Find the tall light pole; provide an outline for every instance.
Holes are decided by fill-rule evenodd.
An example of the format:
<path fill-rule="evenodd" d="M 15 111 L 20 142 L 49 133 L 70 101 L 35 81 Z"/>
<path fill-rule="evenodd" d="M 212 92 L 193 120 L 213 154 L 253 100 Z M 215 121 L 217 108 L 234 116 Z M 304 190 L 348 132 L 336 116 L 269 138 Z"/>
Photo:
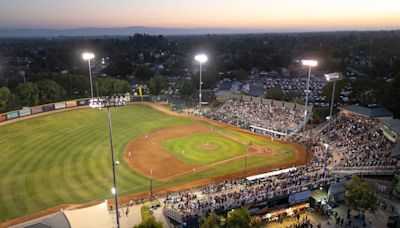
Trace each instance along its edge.
<path fill-rule="evenodd" d="M 112 194 L 113 192 L 115 203 L 115 208 L 116 214 L 117 228 L 121 227 L 120 226 L 119 216 L 118 199 L 118 195 L 116 177 L 116 167 L 119 163 L 119 162 L 115 160 L 114 152 L 113 147 L 112 132 L 111 115 L 110 108 L 113 107 L 123 106 L 127 104 L 124 97 L 120 96 L 121 97 L 101 98 L 94 98 L 90 99 L 90 107 L 95 108 L 101 109 L 103 108 L 107 108 L 108 114 L 108 123 L 109 137 L 111 152 L 112 165 L 113 183 Z"/>
<path fill-rule="evenodd" d="M 310 80 L 311 74 L 311 68 L 317 66 L 318 64 L 319 63 L 315 60 L 302 60 L 302 64 L 309 67 L 308 76 L 306 92 L 305 109 L 304 113 L 304 117 L 303 132 L 305 132 L 306 124 L 307 115 L 308 111 L 307 109 L 308 103 L 309 89 Z"/>
<path fill-rule="evenodd" d="M 92 53 L 86 52 L 82 54 L 82 58 L 87 61 L 88 61 L 89 74 L 90 78 L 91 92 L 91 98 L 93 98 L 94 97 L 93 92 L 92 73 L 91 75 L 91 59 L 92 59 L 96 56 Z"/>
<path fill-rule="evenodd" d="M 150 181 L 150 201 L 154 200 L 153 199 L 152 183 L 153 177 L 153 169 L 150 169 L 150 176 L 151 174 Z"/>
<path fill-rule="evenodd" d="M 199 113 L 201 113 L 201 108 L 202 96 L 202 92 L 201 87 L 202 89 L 202 64 L 206 62 L 207 62 L 208 58 L 205 54 L 199 54 L 194 57 L 195 60 L 199 62 L 200 68 L 199 79 L 200 77 L 199 88 Z"/>
<path fill-rule="evenodd" d="M 343 79 L 343 74 L 339 72 L 334 72 L 336 73 L 331 73 L 325 74 L 325 79 L 326 77 L 327 82 L 333 82 L 332 94 L 331 99 L 330 110 L 328 126 L 327 144 L 325 147 L 324 162 L 323 166 L 324 176 L 326 171 L 327 161 L 328 149 L 330 145 L 331 125 L 332 125 L 333 105 L 335 92 L 336 82 Z"/>

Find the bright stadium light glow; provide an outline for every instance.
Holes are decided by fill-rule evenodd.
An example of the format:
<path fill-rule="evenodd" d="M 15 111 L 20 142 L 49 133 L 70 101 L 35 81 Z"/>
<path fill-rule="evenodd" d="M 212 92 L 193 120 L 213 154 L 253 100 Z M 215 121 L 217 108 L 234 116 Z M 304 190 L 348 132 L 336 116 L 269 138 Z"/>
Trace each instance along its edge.
<path fill-rule="evenodd" d="M 194 59 L 200 63 L 204 63 L 207 62 L 208 58 L 207 55 L 203 54 L 199 54 L 195 56 Z"/>
<path fill-rule="evenodd" d="M 318 65 L 318 61 L 316 60 L 301 60 L 303 65 L 311 67 L 314 67 Z"/>
<path fill-rule="evenodd" d="M 329 82 L 341 80 L 343 78 L 343 74 L 339 72 L 334 72 L 336 73 L 332 73 L 324 74 L 326 80 Z"/>
<path fill-rule="evenodd" d="M 195 56 L 194 59 L 199 62 L 200 69 L 199 74 L 199 106 L 199 114 L 201 114 L 202 94 L 202 83 L 203 85 L 202 78 L 202 64 L 206 62 L 207 62 L 208 58 L 205 54 L 199 54 Z"/>
<path fill-rule="evenodd" d="M 90 60 L 94 58 L 96 56 L 92 53 L 86 52 L 82 54 L 82 58 L 85 60 Z"/>

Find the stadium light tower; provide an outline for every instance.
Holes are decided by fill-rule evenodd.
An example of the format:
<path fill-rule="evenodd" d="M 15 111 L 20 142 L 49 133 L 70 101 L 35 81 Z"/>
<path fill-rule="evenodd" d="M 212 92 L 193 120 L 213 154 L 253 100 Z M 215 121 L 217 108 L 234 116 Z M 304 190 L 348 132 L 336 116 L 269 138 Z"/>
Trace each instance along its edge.
<path fill-rule="evenodd" d="M 125 106 L 126 104 L 125 98 L 122 96 L 118 97 L 96 98 L 94 98 L 90 99 L 90 103 L 89 106 L 93 108 L 101 109 L 103 108 L 107 108 L 108 114 L 108 121 L 109 137 L 111 152 L 112 163 L 113 183 L 113 187 L 111 190 L 114 196 L 115 204 L 117 227 L 118 228 L 120 227 L 119 216 L 118 200 L 118 196 L 115 167 L 120 163 L 117 161 L 115 161 L 113 146 L 112 134 L 111 115 L 110 108 L 113 107 Z"/>
<path fill-rule="evenodd" d="M 199 111 L 201 114 L 201 110 L 202 94 L 202 89 L 201 91 L 202 85 L 202 64 L 206 62 L 207 62 L 208 58 L 205 54 L 199 54 L 195 56 L 194 59 L 199 62 L 200 68 L 199 79 L 200 77 L 199 88 Z"/>
<path fill-rule="evenodd" d="M 319 63 L 315 60 L 302 60 L 302 64 L 305 66 L 308 66 L 309 70 L 308 72 L 308 76 L 306 92 L 305 109 L 304 113 L 304 117 L 303 132 L 305 132 L 306 124 L 307 112 L 308 112 L 307 108 L 308 104 L 309 89 L 310 80 L 311 74 L 311 69 L 312 67 L 316 67 L 318 64 Z"/>
<path fill-rule="evenodd" d="M 329 82 L 333 82 L 332 94 L 331 99 L 330 110 L 328 127 L 327 144 L 328 146 L 325 147 L 324 164 L 323 168 L 324 174 L 325 175 L 327 163 L 327 153 L 330 142 L 331 128 L 332 123 L 333 107 L 334 97 L 335 93 L 336 81 L 342 80 L 343 78 L 343 74 L 339 72 L 334 72 L 336 73 L 331 73 L 325 74 L 326 81 Z"/>
<path fill-rule="evenodd" d="M 93 85 L 92 81 L 91 66 L 91 59 L 92 59 L 96 56 L 92 53 L 86 52 L 82 54 L 82 58 L 86 61 L 88 61 L 89 74 L 90 78 L 91 92 L 91 98 L 93 99 L 94 95 L 93 97 Z"/>

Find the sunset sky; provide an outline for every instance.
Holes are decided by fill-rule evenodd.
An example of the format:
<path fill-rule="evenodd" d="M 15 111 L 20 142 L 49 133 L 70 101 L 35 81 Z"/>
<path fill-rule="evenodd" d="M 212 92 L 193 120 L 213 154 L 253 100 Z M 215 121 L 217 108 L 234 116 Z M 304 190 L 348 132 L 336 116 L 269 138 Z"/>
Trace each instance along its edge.
<path fill-rule="evenodd" d="M 162 27 L 199 28 L 198 27 L 268 29 L 279 29 L 283 28 L 315 30 L 338 29 L 383 29 L 400 28 L 400 0 L 267 0 L 200 0 L 196 1 L 188 0 L 70 0 L 66 1 L 56 0 L 0 0 L 0 28 L 53 28 L 104 27 L 143 26 Z"/>

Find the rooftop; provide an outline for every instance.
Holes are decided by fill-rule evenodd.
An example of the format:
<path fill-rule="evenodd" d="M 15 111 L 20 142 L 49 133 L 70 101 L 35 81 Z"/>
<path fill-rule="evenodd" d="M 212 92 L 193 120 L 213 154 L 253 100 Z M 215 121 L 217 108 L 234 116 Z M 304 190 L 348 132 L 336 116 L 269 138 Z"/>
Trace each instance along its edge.
<path fill-rule="evenodd" d="M 388 120 L 381 120 L 380 122 L 389 128 L 394 132 L 399 135 L 400 135 L 400 119 L 392 119 Z"/>
<path fill-rule="evenodd" d="M 349 105 L 347 106 L 339 107 L 339 109 L 349 111 L 366 117 L 371 118 L 389 116 L 393 116 L 393 113 L 387 109 L 385 108 L 373 108 L 365 107 L 357 105 Z"/>

